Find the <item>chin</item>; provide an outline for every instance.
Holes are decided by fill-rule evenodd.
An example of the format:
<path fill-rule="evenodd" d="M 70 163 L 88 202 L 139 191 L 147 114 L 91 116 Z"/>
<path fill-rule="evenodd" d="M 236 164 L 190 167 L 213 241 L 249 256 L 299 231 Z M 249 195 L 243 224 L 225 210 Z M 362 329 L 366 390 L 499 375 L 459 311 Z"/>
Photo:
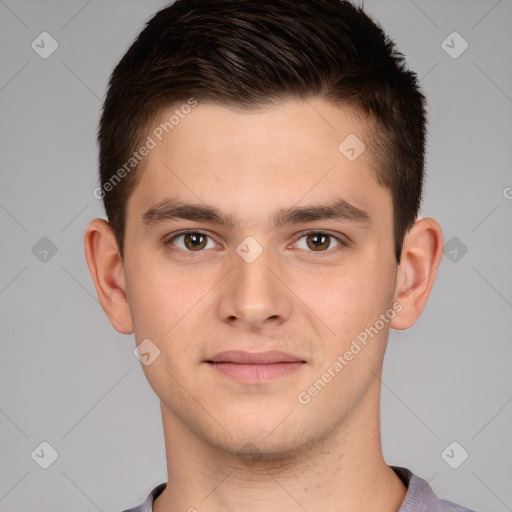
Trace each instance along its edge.
<path fill-rule="evenodd" d="M 219 447 L 226 453 L 237 459 L 247 466 L 269 465 L 269 463 L 282 463 L 296 459 L 303 451 L 305 446 L 303 440 L 299 443 L 290 443 L 290 439 L 274 439 L 272 443 L 264 439 L 251 439 L 242 444 L 238 443 L 237 444 L 231 443 L 227 446 Z"/>
<path fill-rule="evenodd" d="M 309 426 L 296 421 L 286 422 L 282 417 L 267 424 L 256 423 L 242 425 L 238 424 L 236 428 L 230 428 L 231 436 L 224 431 L 220 433 L 222 437 L 213 439 L 209 436 L 211 445 L 216 449 L 237 459 L 247 466 L 267 465 L 271 463 L 280 463 L 279 468 L 287 461 L 295 460 L 302 455 L 313 445 L 324 436 L 324 432 L 317 432 Z"/>

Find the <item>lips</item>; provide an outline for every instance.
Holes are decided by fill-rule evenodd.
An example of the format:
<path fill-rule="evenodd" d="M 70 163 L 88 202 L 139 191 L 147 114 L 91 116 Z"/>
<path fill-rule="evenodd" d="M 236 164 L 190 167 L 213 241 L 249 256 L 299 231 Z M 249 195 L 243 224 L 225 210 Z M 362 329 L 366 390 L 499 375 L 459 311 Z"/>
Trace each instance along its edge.
<path fill-rule="evenodd" d="M 280 363 L 289 363 L 306 362 L 299 358 L 283 352 L 277 351 L 270 351 L 257 353 L 253 353 L 241 351 L 226 351 L 217 354 L 206 362 L 219 363 L 231 363 L 257 365 L 262 365 Z"/>
<path fill-rule="evenodd" d="M 232 380 L 245 384 L 260 384 L 281 378 L 296 372 L 307 363 L 303 360 L 292 355 L 277 351 L 270 351 L 257 353 L 253 353 L 241 351 L 226 351 L 217 354 L 205 362 L 216 371 Z"/>

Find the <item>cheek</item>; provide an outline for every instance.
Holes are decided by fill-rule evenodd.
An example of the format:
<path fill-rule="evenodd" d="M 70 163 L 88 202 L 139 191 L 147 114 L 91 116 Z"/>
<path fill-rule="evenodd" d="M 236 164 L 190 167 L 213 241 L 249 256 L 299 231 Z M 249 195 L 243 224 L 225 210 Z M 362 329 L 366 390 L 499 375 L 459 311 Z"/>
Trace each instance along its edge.
<path fill-rule="evenodd" d="M 329 318 L 333 323 L 347 326 L 356 325 L 369 319 L 385 304 L 385 297 L 389 294 L 387 281 L 381 279 L 365 265 L 360 268 L 354 265 L 349 268 L 334 268 L 308 281 L 304 281 L 301 287 L 303 291 L 301 296 L 305 297 L 305 301 L 315 309 L 321 317 Z"/>
<path fill-rule="evenodd" d="M 152 265 L 148 264 L 149 258 L 142 257 L 132 261 L 131 269 L 136 271 L 129 273 L 130 305 L 137 344 L 148 337 L 160 350 L 158 367 L 164 366 L 174 375 L 180 375 L 196 362 L 201 348 L 201 343 L 207 335 L 203 331 L 211 331 L 214 327 L 210 319 L 206 320 L 205 313 L 213 311 L 210 302 L 213 296 L 207 292 L 212 290 L 218 280 L 214 272 L 205 272 L 199 268 L 195 269 L 192 265 L 185 267 L 171 266 L 164 261 L 159 263 L 155 257 Z M 152 367 L 144 367 L 149 382 L 156 382 L 161 378 L 169 378 L 164 374 L 152 372 Z M 196 335 L 198 339 L 194 341 Z"/>
<path fill-rule="evenodd" d="M 318 335 L 325 340 L 324 352 L 329 360 L 335 360 L 338 354 L 342 354 L 349 349 L 354 340 L 372 341 L 373 346 L 378 344 L 373 342 L 386 337 L 389 324 L 378 323 L 378 334 L 372 327 L 391 306 L 393 283 L 390 273 L 383 268 L 373 266 L 366 264 L 354 265 L 349 269 L 332 269 L 328 275 L 317 275 L 315 279 L 302 282 L 298 296 L 303 298 L 308 310 L 315 314 L 310 315 L 311 324 L 318 326 Z M 368 353 L 362 358 L 358 356 L 359 360 L 375 356 Z"/>
<path fill-rule="evenodd" d="M 205 275 L 201 275 L 197 272 L 192 272 L 191 267 L 184 268 L 169 264 L 163 257 L 143 253 L 132 258 L 130 265 L 126 270 L 129 293 L 129 300 L 135 327 L 143 336 L 161 338 L 192 310 L 199 301 L 209 285 L 209 280 Z"/>
<path fill-rule="evenodd" d="M 153 363 L 142 368 L 149 383 L 158 396 L 165 396 L 169 388 L 176 390 L 179 386 L 176 381 L 182 382 L 197 358 L 198 345 L 191 339 L 198 326 L 197 310 L 205 293 L 204 287 L 194 286 L 198 281 L 184 277 L 182 272 L 180 276 L 175 272 L 169 273 L 169 269 L 145 266 L 135 264 L 133 268 L 144 268 L 143 272 L 135 272 L 130 282 L 130 305 L 134 327 L 135 338 L 138 344 L 149 338 L 158 348 L 159 354 Z"/>

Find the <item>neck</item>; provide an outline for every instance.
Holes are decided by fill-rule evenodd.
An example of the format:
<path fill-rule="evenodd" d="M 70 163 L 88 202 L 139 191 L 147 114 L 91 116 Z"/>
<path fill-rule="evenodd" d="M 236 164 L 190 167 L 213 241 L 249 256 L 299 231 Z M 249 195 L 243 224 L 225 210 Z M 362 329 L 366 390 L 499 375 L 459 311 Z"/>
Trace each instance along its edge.
<path fill-rule="evenodd" d="M 323 439 L 297 454 L 272 460 L 262 457 L 244 461 L 199 439 L 162 404 L 162 411 L 169 477 L 166 489 L 155 501 L 153 511 L 158 512 L 195 511 L 202 512 L 238 512 L 242 506 L 245 512 L 285 511 L 290 512 L 318 512 L 328 510 L 359 512 L 374 509 L 383 512 L 397 512 L 406 494 L 406 487 L 395 473 L 384 461 L 381 448 L 379 403 L 380 387 L 378 382 L 367 394 L 355 411 Z"/>

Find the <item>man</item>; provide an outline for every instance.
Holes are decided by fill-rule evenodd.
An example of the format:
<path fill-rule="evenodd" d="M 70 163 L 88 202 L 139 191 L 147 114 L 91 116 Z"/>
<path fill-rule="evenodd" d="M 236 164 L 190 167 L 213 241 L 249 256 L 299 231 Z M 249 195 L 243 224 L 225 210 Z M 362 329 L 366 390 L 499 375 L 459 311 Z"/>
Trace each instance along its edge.
<path fill-rule="evenodd" d="M 407 329 L 417 321 L 429 297 L 442 256 L 442 230 L 434 218 L 417 219 L 422 192 L 425 138 L 425 100 L 403 58 L 385 34 L 362 10 L 340 0 L 180 0 L 155 15 L 113 71 L 99 129 L 101 187 L 95 193 L 103 199 L 109 222 L 97 218 L 86 228 L 85 245 L 87 260 L 101 304 L 115 329 L 124 334 L 134 333 L 145 376 L 160 399 L 169 479 L 152 490 L 144 504 L 131 511 L 352 511 L 396 512 L 469 510 L 436 497 L 427 482 L 403 468 L 387 466 L 382 456 L 379 410 L 381 372 L 389 329 Z"/>

